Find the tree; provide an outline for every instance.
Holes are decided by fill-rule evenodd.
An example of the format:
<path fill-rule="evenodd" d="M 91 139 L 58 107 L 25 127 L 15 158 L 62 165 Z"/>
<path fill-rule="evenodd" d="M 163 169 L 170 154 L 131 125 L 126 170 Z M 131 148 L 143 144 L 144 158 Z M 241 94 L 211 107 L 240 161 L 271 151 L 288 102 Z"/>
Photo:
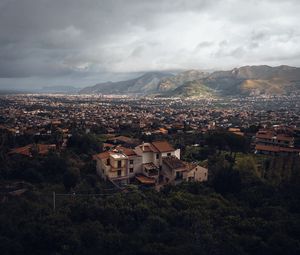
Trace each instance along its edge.
<path fill-rule="evenodd" d="M 66 190 L 70 190 L 70 189 L 75 187 L 78 182 L 80 178 L 80 170 L 78 168 L 72 167 L 66 170 L 63 177 L 63 182 L 66 189 Z"/>

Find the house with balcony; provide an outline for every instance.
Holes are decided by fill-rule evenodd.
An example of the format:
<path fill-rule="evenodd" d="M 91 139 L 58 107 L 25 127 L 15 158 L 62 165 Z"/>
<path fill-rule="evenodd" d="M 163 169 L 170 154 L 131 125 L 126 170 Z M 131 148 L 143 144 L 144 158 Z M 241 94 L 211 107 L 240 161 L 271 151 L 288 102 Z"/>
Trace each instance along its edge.
<path fill-rule="evenodd" d="M 202 167 L 192 164 L 180 160 L 180 149 L 175 149 L 167 141 L 158 141 L 150 143 L 143 143 L 137 146 L 133 149 L 120 146 L 117 146 L 106 151 L 93 156 L 97 163 L 97 172 L 104 180 L 108 180 L 120 184 L 128 184 L 135 180 L 144 185 L 154 185 L 177 184 L 183 181 L 203 181 L 207 180 L 207 168 L 205 174 Z"/>
<path fill-rule="evenodd" d="M 260 130 L 256 133 L 255 140 L 255 153 L 258 154 L 279 155 L 295 154 L 299 154 L 300 153 L 300 149 L 294 147 L 295 138 L 290 134 L 281 133 L 277 133 L 276 130 Z"/>

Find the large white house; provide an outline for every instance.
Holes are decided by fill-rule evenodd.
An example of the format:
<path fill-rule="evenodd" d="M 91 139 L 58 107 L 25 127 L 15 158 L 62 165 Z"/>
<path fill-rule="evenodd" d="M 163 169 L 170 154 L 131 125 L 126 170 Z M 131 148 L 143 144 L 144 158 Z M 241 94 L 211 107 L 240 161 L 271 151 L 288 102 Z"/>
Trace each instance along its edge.
<path fill-rule="evenodd" d="M 136 180 L 143 184 L 155 185 L 158 184 L 162 185 L 170 183 L 171 184 L 177 184 L 183 181 L 207 181 L 207 169 L 194 164 L 188 163 L 180 160 L 180 149 L 174 149 L 167 141 L 157 141 L 150 143 L 144 143 L 137 146 L 133 149 L 126 148 L 121 146 L 117 146 L 107 151 L 106 151 L 93 156 L 97 163 L 97 172 L 103 179 L 125 184 L 127 184 L 134 180 Z"/>

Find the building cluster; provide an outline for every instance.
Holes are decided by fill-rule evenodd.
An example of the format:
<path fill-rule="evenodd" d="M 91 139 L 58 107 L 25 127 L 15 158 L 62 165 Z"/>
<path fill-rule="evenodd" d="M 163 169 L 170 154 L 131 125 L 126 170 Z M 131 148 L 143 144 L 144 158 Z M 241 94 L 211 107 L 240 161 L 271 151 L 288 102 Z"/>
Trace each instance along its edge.
<path fill-rule="evenodd" d="M 175 149 L 166 141 L 157 141 L 150 143 L 143 143 L 132 149 L 121 146 L 115 146 L 103 152 L 93 156 L 97 163 L 97 172 L 104 180 L 108 180 L 118 185 L 138 182 L 143 185 L 147 185 L 154 186 L 158 188 L 164 185 L 169 184 L 175 185 L 184 181 L 197 181 L 199 182 L 206 181 L 208 177 L 208 170 L 196 164 L 185 162 L 180 159 L 180 149 Z"/>
<path fill-rule="evenodd" d="M 280 126 L 276 126 L 271 129 L 262 129 L 257 132 L 255 136 L 255 153 L 260 154 L 277 155 L 296 154 L 300 154 L 300 143 L 299 145 L 300 137 L 300 129 Z"/>
<path fill-rule="evenodd" d="M 74 130 L 78 131 L 115 134 L 125 130 L 136 131 L 147 135 L 156 134 L 166 134 L 172 132 L 205 132 L 209 129 L 238 127 L 243 129 L 255 125 L 264 125 L 268 126 L 284 124 L 288 126 L 300 126 L 300 109 L 299 98 L 290 97 L 248 98 L 210 99 L 193 100 L 148 98 L 107 98 L 92 96 L 40 95 L 10 95 L 0 97 L 0 129 L 4 129 L 15 135 L 33 135 L 39 137 L 50 136 L 54 134 L 63 134 L 65 138 Z"/>

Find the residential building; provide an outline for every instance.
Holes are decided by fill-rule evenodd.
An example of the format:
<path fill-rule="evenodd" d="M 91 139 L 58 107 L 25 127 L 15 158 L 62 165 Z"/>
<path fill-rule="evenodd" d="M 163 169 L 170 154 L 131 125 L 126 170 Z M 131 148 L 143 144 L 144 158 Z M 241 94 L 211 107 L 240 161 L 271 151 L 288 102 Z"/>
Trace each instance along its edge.
<path fill-rule="evenodd" d="M 120 184 L 127 184 L 136 179 L 139 182 L 146 185 L 152 185 L 156 184 L 162 185 L 170 183 L 173 184 L 177 184 L 183 181 L 207 181 L 207 169 L 202 168 L 199 166 L 185 162 L 180 159 L 180 149 L 174 149 L 167 141 L 158 141 L 150 143 L 143 143 L 134 149 L 118 146 L 113 149 L 94 155 L 94 158 L 97 162 L 97 173 L 104 179 Z"/>

